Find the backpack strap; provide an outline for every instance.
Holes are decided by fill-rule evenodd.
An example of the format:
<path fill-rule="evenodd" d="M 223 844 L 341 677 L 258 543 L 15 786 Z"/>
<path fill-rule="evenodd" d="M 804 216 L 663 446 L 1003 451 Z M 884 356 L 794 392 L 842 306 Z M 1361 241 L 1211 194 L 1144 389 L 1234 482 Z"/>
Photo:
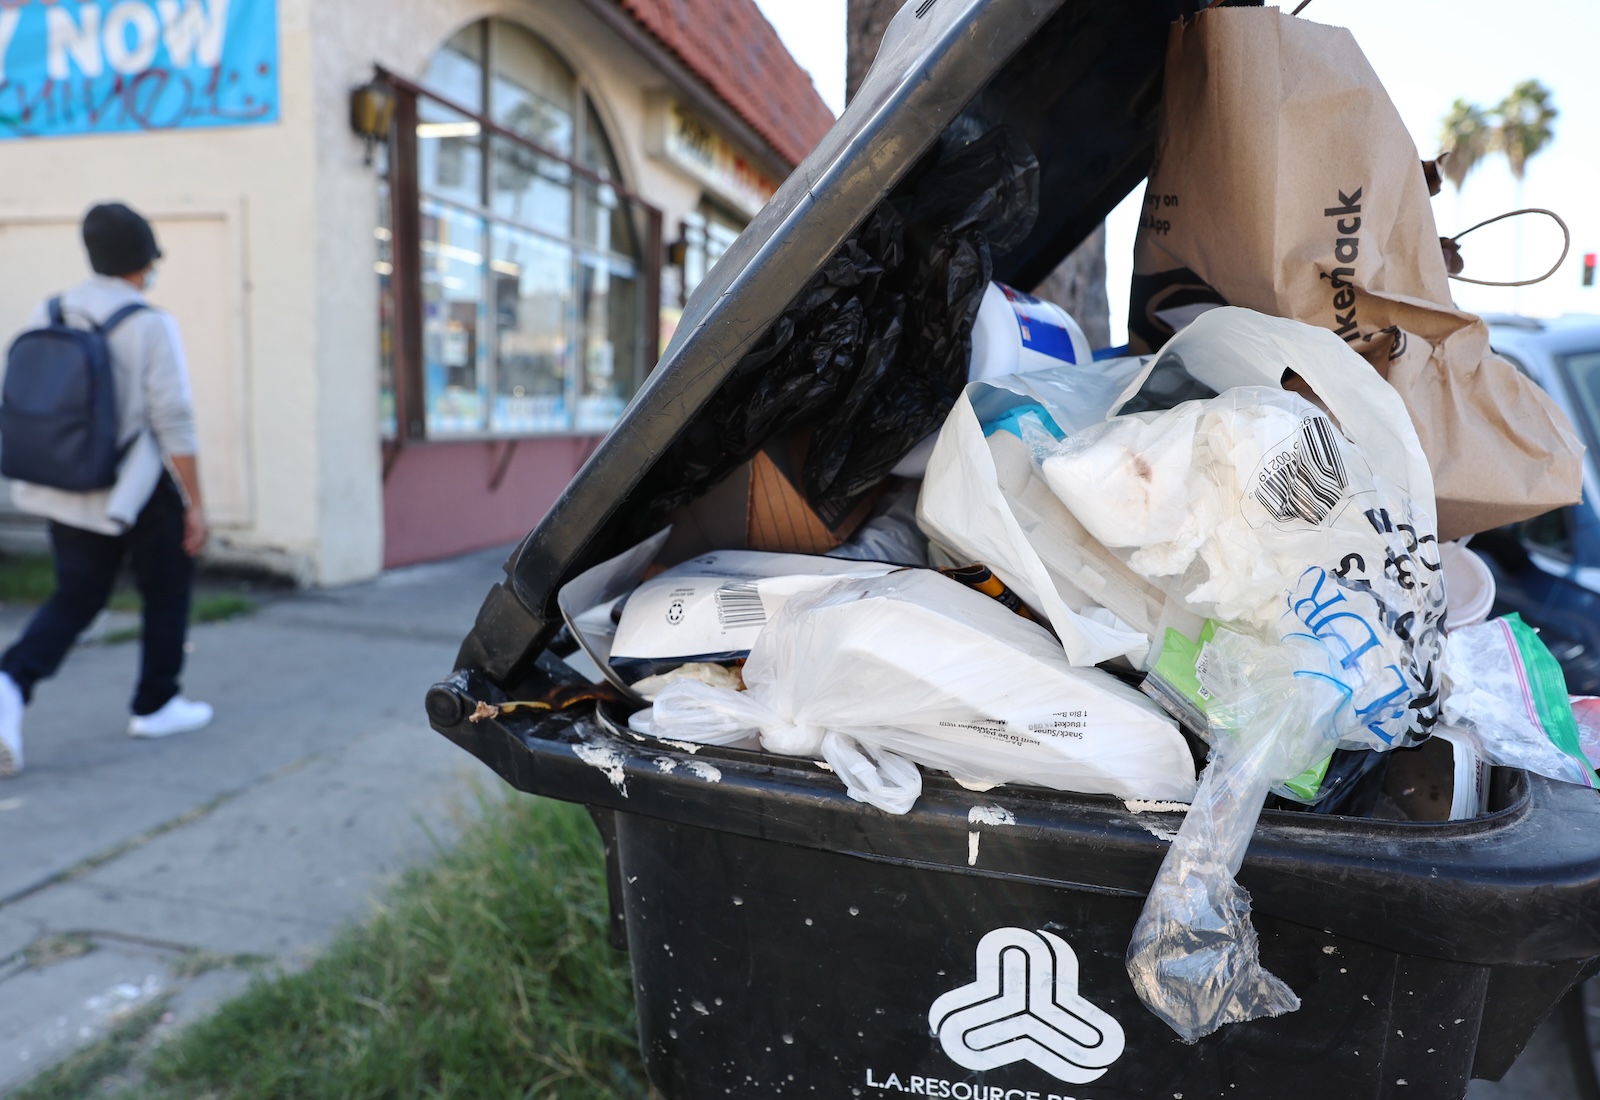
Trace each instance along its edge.
<path fill-rule="evenodd" d="M 50 324 L 55 327 L 61 327 L 65 325 L 65 320 L 60 297 L 56 296 L 49 299 L 47 304 L 48 316 Z"/>
<path fill-rule="evenodd" d="M 144 302 L 131 302 L 116 311 L 97 327 L 103 335 L 107 335 L 124 320 L 129 316 L 149 307 Z"/>

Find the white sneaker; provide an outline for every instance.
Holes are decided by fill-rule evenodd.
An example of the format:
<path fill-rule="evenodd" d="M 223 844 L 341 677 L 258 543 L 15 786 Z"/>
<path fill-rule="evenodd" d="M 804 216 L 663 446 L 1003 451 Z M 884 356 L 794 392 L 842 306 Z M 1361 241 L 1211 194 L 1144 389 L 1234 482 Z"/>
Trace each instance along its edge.
<path fill-rule="evenodd" d="M 0 778 L 16 776 L 23 768 L 22 720 L 25 704 L 21 691 L 8 674 L 0 673 Z"/>
<path fill-rule="evenodd" d="M 128 730 L 129 735 L 136 738 L 158 738 L 201 729 L 211 723 L 214 712 L 211 704 L 188 700 L 180 695 L 174 697 L 158 710 L 148 715 L 131 717 Z"/>

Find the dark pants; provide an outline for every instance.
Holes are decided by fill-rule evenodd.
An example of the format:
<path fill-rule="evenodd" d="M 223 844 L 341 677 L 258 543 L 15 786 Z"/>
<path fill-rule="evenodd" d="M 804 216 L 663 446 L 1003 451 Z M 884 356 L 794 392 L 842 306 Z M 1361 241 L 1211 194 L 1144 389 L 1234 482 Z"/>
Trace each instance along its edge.
<path fill-rule="evenodd" d="M 184 507 L 181 495 L 169 475 L 163 474 L 150 501 L 127 533 L 109 536 L 51 522 L 50 527 L 57 587 L 49 600 L 35 613 L 21 637 L 0 659 L 0 668 L 16 682 L 25 699 L 31 699 L 34 684 L 53 675 L 80 634 L 93 622 L 108 600 L 126 554 L 143 601 L 142 662 L 140 680 L 131 704 L 134 715 L 152 714 L 179 693 L 193 577 L 193 559 L 183 550 Z"/>

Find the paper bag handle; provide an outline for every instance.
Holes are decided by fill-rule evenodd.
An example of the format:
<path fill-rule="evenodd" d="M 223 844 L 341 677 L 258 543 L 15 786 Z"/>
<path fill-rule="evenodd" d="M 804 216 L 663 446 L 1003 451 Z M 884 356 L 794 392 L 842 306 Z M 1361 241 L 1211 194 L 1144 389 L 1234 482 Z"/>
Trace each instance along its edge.
<path fill-rule="evenodd" d="M 1527 214 L 1541 214 L 1552 218 L 1564 233 L 1564 246 L 1556 263 L 1545 273 L 1534 278 L 1515 281 L 1495 281 L 1470 278 L 1457 274 L 1450 274 L 1449 278 L 1470 284 L 1499 287 L 1520 287 L 1544 281 L 1556 273 L 1570 252 L 1571 238 L 1570 230 L 1561 217 L 1550 210 L 1539 208 L 1525 208 L 1501 214 L 1481 222 L 1449 238 L 1442 239 L 1454 245 L 1463 237 L 1477 229 L 1511 217 Z"/>

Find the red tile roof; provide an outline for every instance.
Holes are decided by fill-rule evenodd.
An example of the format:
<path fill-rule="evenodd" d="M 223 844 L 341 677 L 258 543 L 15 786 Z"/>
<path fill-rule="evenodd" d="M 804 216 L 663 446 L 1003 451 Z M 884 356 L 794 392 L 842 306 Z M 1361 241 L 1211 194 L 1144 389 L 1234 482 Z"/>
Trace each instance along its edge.
<path fill-rule="evenodd" d="M 818 94 L 806 72 L 795 62 L 753 0 L 617 0 L 617 4 L 676 55 L 790 164 L 797 165 L 835 121 Z"/>

